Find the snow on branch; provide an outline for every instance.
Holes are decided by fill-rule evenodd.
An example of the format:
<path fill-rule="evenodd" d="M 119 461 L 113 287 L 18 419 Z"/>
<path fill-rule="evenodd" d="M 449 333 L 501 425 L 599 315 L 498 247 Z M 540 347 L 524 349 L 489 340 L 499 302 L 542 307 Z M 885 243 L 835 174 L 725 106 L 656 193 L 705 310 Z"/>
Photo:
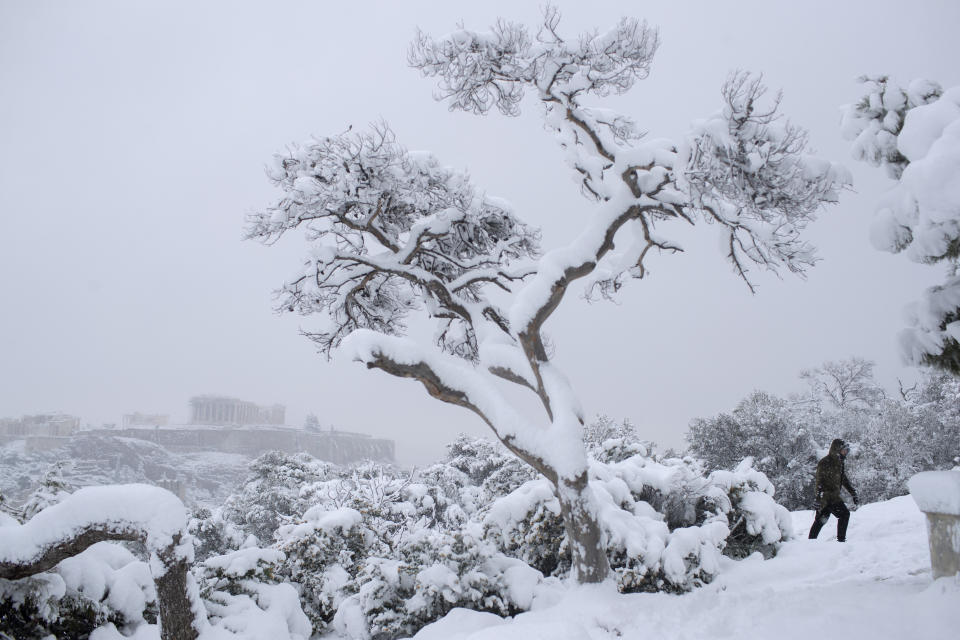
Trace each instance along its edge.
<path fill-rule="evenodd" d="M 505 115 L 517 115 L 526 85 L 539 91 L 542 99 L 557 94 L 573 97 L 584 92 L 602 96 L 627 92 L 637 80 L 648 75 L 653 56 L 659 44 L 658 34 L 645 23 L 632 18 L 623 18 L 614 29 L 605 33 L 595 31 L 582 34 L 572 42 L 563 39 L 557 32 L 560 16 L 556 8 L 546 7 L 543 23 L 534 39 L 524 26 L 500 20 L 487 33 L 462 28 L 437 40 L 419 31 L 408 53 L 409 64 L 427 76 L 439 78 L 439 99 L 446 101 L 451 109 L 483 114 L 495 106 Z"/>
<path fill-rule="evenodd" d="M 688 156 L 682 179 L 691 198 L 691 208 L 706 212 L 707 220 L 723 225 L 728 230 L 727 255 L 737 273 L 752 287 L 747 276 L 749 262 L 774 270 L 781 265 L 795 273 L 802 273 L 816 262 L 813 247 L 801 239 L 801 233 L 823 204 L 837 201 L 841 190 L 851 182 L 847 171 L 838 165 L 812 157 L 807 153 L 807 133 L 779 116 L 780 94 L 767 105 L 762 100 L 767 90 L 761 78 L 739 71 L 729 77 L 723 88 L 724 108 L 719 114 L 695 124 L 693 134 L 687 144 Z"/>
<path fill-rule="evenodd" d="M 314 246 L 301 271 L 278 292 L 280 308 L 307 314 L 319 311 L 329 313 L 333 327 L 311 335 L 327 354 L 355 329 L 369 329 L 388 334 L 402 334 L 410 311 L 425 307 L 429 316 L 439 321 L 438 342 L 443 350 L 471 360 L 477 358 L 476 325 L 486 318 L 498 324 L 501 331 L 507 331 L 503 314 L 482 295 L 483 287 L 491 284 L 507 292 L 533 270 L 522 263 L 538 253 L 539 233 L 521 222 L 506 202 L 478 193 L 465 173 L 442 166 L 430 153 L 412 153 L 401 147 L 387 125 L 378 125 L 366 134 L 351 133 L 312 140 L 276 157 L 268 176 L 285 194 L 274 206 L 248 216 L 247 236 L 271 243 L 290 230 L 301 226 Z"/>
<path fill-rule="evenodd" d="M 845 106 L 842 124 L 842 135 L 853 142 L 852 153 L 855 158 L 883 168 L 896 183 L 883 197 L 870 231 L 871 240 L 876 248 L 893 253 L 903 252 L 912 262 L 928 264 L 942 263 L 947 267 L 945 281 L 924 291 L 920 299 L 907 309 L 909 327 L 900 333 L 901 354 L 911 363 L 933 365 L 960 375 L 960 206 L 960 86 L 944 90 L 938 83 L 923 79 L 915 79 L 904 87 L 885 76 L 860 78 L 866 93 L 857 103 Z"/>
<path fill-rule="evenodd" d="M 82 488 L 60 502 L 41 511 L 24 524 L 0 527 L 0 578 L 10 580 L 25 578 L 51 569 L 64 559 L 75 556 L 94 544 L 105 541 L 129 541 L 143 544 L 151 556 L 150 566 L 156 585 L 163 640 L 194 640 L 206 626 L 206 614 L 188 570 L 193 558 L 193 545 L 187 530 L 186 511 L 181 501 L 168 491 L 153 486 L 132 484 Z"/>
<path fill-rule="evenodd" d="M 345 340 L 341 349 L 346 354 L 370 368 L 378 368 L 397 377 L 411 378 L 422 383 L 431 396 L 447 403 L 467 408 L 483 419 L 505 446 L 555 483 L 558 477 L 574 476 L 583 455 L 579 439 L 574 440 L 579 451 L 570 451 L 564 440 L 558 439 L 560 425 L 541 430 L 530 428 L 529 422 L 517 413 L 493 384 L 491 376 L 497 373 L 487 373 L 456 358 L 426 349 L 410 339 L 384 335 L 368 330 L 358 330 Z M 561 375 L 555 373 L 547 380 L 557 387 L 564 383 Z"/>

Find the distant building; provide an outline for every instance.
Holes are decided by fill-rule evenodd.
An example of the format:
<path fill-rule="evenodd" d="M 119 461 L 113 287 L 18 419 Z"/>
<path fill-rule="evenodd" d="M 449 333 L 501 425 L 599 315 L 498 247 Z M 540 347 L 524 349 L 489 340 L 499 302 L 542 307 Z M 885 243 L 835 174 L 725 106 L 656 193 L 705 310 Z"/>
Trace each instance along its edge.
<path fill-rule="evenodd" d="M 124 428 L 136 426 L 166 426 L 169 422 L 169 415 L 163 414 L 147 414 L 136 412 L 135 413 L 122 415 L 122 425 Z"/>
<path fill-rule="evenodd" d="M 189 402 L 191 409 L 190 425 L 240 426 L 269 425 L 283 425 L 285 421 L 285 407 L 277 404 L 266 407 L 259 406 L 252 402 L 221 396 L 205 395 L 191 398 Z"/>
<path fill-rule="evenodd" d="M 58 412 L 41 414 L 27 415 L 17 418 L 0 419 L 0 436 L 5 436 L 9 439 L 31 436 L 56 437 L 68 437 L 78 430 L 80 425 L 80 418 Z"/>

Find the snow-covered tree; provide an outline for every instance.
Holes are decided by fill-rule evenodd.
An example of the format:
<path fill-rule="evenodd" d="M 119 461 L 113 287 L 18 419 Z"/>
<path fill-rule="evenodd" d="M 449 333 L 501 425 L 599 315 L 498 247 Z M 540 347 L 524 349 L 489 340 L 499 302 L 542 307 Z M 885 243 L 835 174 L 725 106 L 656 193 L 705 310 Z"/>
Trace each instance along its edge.
<path fill-rule="evenodd" d="M 923 373 L 920 380 L 906 398 L 910 411 L 916 422 L 920 424 L 929 455 L 928 470 L 943 470 L 960 465 L 960 378 L 939 371 L 927 369 Z"/>
<path fill-rule="evenodd" d="M 24 504 L 22 508 L 24 519 L 29 519 L 42 510 L 59 502 L 71 494 L 72 488 L 64 479 L 63 472 L 67 462 L 61 461 L 50 466 L 44 475 L 39 484 L 33 491 Z"/>
<path fill-rule="evenodd" d="M 762 82 L 744 73 L 733 74 L 722 88 L 723 107 L 679 141 L 646 139 L 632 119 L 604 108 L 588 107 L 587 100 L 626 92 L 647 75 L 659 41 L 657 32 L 636 19 L 622 19 L 611 31 L 561 37 L 558 12 L 549 7 L 537 31 L 501 20 L 488 31 L 457 30 L 438 40 L 420 32 L 408 52 L 411 65 L 436 81 L 449 108 L 483 115 L 493 109 L 515 116 L 526 93 L 538 101 L 548 130 L 554 134 L 589 203 L 584 230 L 574 243 L 540 254 L 538 231 L 525 224 L 510 205 L 475 188 L 465 172 L 444 167 L 432 154 L 407 152 L 386 125 L 311 140 L 277 156 L 268 173 L 284 197 L 248 218 L 247 236 L 268 243 L 298 227 L 314 245 L 298 274 L 280 289 L 280 309 L 326 315 L 328 323 L 310 335 L 327 355 L 338 347 L 353 359 L 396 376 L 420 381 L 433 398 L 470 409 L 483 419 L 503 445 L 545 477 L 556 493 L 570 545 L 573 574 L 581 583 L 604 580 L 609 566 L 582 439 L 583 413 L 566 377 L 551 359 L 543 337 L 543 327 L 577 280 L 594 296 L 612 297 L 629 278 L 643 278 L 650 253 L 682 251 L 680 244 L 660 232 L 667 223 L 707 221 L 723 231 L 726 258 L 748 285 L 751 266 L 802 272 L 813 263 L 813 250 L 799 235 L 824 202 L 833 202 L 848 178 L 837 166 L 807 155 L 805 131 L 779 118 L 779 98 L 765 102 Z M 531 393 L 543 410 L 539 421 L 519 415 L 497 386 L 506 380 Z M 434 345 L 405 336 L 406 319 L 417 312 L 437 323 Z"/>
<path fill-rule="evenodd" d="M 858 102 L 844 108 L 843 135 L 853 142 L 853 157 L 883 168 L 897 183 L 881 200 L 871 231 L 871 240 L 876 248 L 894 253 L 903 252 L 911 261 L 927 264 L 944 263 L 947 272 L 944 282 L 926 290 L 922 298 L 908 309 L 909 325 L 900 335 L 901 351 L 910 362 L 933 365 L 960 376 L 960 184 L 960 87 L 943 90 L 937 83 L 921 79 L 914 80 L 904 87 L 884 76 L 861 78 L 867 94 Z"/>
<path fill-rule="evenodd" d="M 884 392 L 873 377 L 874 362 L 858 357 L 854 357 L 846 360 L 825 362 L 820 367 L 802 370 L 799 377 L 809 385 L 810 397 L 825 400 L 836 409 L 856 408 L 867 408 L 876 406 L 884 396 Z"/>

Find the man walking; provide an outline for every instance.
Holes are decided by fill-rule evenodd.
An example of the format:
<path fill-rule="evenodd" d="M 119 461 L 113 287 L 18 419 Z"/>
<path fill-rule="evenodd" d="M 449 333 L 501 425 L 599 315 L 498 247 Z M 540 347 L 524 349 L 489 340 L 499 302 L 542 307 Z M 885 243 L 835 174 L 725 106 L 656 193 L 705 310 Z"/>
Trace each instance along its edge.
<path fill-rule="evenodd" d="M 837 539 L 840 543 L 845 541 L 850 512 L 840 496 L 843 487 L 851 494 L 855 505 L 859 505 L 858 495 L 845 474 L 844 462 L 850 447 L 840 438 L 833 440 L 828 455 L 818 462 L 816 473 L 816 512 L 814 521 L 809 533 L 809 539 L 815 539 L 832 514 L 838 519 L 837 530 Z"/>

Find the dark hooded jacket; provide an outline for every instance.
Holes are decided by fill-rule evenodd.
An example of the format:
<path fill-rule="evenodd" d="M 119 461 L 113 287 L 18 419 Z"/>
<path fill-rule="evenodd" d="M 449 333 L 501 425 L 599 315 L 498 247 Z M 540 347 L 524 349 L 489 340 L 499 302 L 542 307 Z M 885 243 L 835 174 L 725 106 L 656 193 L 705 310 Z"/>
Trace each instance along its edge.
<path fill-rule="evenodd" d="M 828 454 L 818 462 L 816 474 L 816 492 L 818 500 L 823 505 L 827 505 L 842 502 L 841 493 L 842 488 L 846 488 L 856 501 L 857 494 L 845 473 L 844 462 L 844 457 L 841 452 L 845 445 L 842 439 L 835 439 L 832 443 Z"/>

